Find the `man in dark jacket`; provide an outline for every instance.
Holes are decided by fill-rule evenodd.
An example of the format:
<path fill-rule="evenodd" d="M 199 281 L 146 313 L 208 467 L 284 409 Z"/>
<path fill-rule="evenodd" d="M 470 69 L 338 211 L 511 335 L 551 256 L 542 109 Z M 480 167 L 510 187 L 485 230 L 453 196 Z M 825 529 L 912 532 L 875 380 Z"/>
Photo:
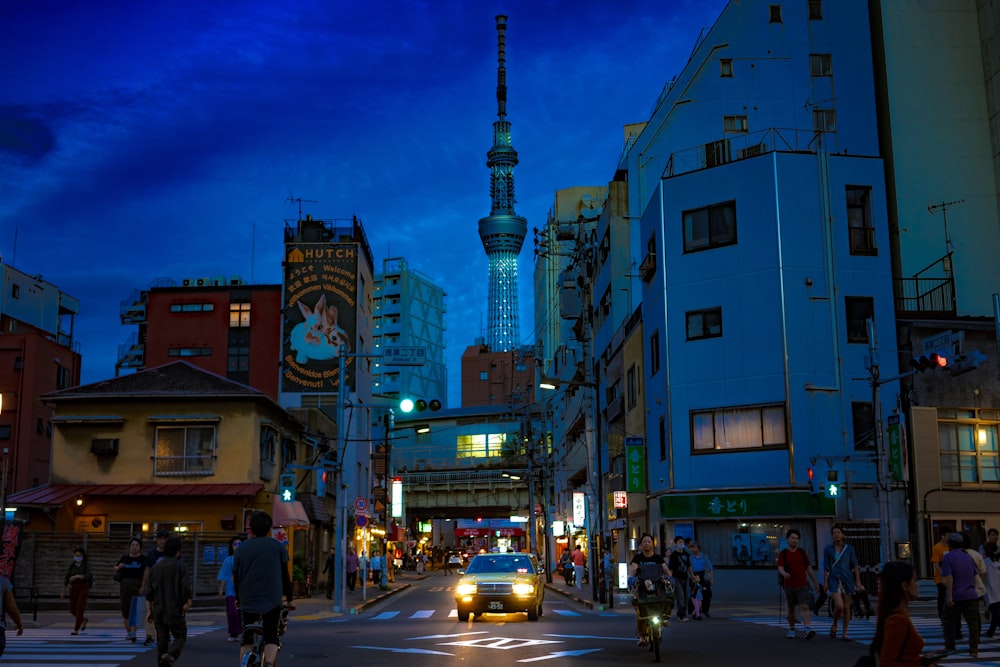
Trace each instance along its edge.
<path fill-rule="evenodd" d="M 673 574 L 676 584 L 674 588 L 676 610 L 678 619 L 684 622 L 690 621 L 687 615 L 687 609 L 690 593 L 690 586 L 692 581 L 697 582 L 698 578 L 691 573 L 691 554 L 686 550 L 684 537 L 676 536 L 674 542 L 674 549 L 670 556 L 668 566 Z"/>
<path fill-rule="evenodd" d="M 184 566 L 178 558 L 181 546 L 181 539 L 174 537 L 166 540 L 162 556 L 150 570 L 146 598 L 149 603 L 149 618 L 156 626 L 158 663 L 162 667 L 169 667 L 178 659 L 185 645 L 187 632 L 185 615 L 192 602 L 192 589 Z"/>

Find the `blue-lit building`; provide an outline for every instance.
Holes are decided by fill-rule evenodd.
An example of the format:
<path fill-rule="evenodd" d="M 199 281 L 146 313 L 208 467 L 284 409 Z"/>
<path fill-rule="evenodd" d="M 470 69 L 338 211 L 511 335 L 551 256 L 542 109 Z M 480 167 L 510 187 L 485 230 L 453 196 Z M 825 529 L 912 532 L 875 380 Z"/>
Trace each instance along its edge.
<path fill-rule="evenodd" d="M 646 440 L 650 527 L 664 544 L 676 534 L 696 536 L 717 565 L 756 566 L 771 564 L 788 527 L 799 527 L 810 552 L 827 543 L 834 520 L 854 522 L 856 543 L 878 555 L 879 509 L 875 494 L 874 431 L 876 405 L 890 413 L 897 396 L 895 323 L 884 166 L 880 154 L 867 1 L 849 0 L 835 3 L 731 2 L 696 46 L 684 70 L 664 88 L 654 112 L 627 152 L 629 211 L 638 216 L 645 357 Z M 871 349 L 877 345 L 877 358 L 888 361 L 876 402 L 869 371 Z M 901 494 L 894 494 L 888 512 L 897 535 L 907 532 Z M 828 481 L 837 476 L 839 499 L 811 492 Z M 745 557 L 737 542 L 752 546 Z"/>

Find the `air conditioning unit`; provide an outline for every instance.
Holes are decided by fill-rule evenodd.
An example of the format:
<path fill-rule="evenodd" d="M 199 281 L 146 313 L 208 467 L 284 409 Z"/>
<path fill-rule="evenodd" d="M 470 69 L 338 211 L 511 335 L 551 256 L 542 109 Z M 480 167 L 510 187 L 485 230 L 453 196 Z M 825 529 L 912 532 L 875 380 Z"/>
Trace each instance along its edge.
<path fill-rule="evenodd" d="M 184 287 L 188 287 L 192 285 L 194 279 L 189 278 L 185 278 L 184 280 L 183 278 L 182 284 Z"/>
<path fill-rule="evenodd" d="M 117 456 L 119 447 L 119 438 L 97 438 L 91 440 L 91 452 L 97 456 Z"/>
<path fill-rule="evenodd" d="M 759 156 L 766 153 L 766 146 L 763 142 L 737 150 L 737 159 L 741 159 Z"/>
<path fill-rule="evenodd" d="M 209 278 L 198 278 L 196 282 L 197 286 L 203 286 L 210 285 L 211 283 L 211 279 Z"/>

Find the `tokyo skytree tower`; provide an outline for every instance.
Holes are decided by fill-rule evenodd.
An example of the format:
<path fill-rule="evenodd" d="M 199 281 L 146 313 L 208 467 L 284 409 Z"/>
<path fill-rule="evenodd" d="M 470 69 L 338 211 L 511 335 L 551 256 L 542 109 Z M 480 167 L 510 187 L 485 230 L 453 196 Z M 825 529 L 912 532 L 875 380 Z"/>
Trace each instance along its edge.
<path fill-rule="evenodd" d="M 493 352 L 513 350 L 519 344 L 518 259 L 526 233 L 527 220 L 514 212 L 515 202 L 513 168 L 518 162 L 517 153 L 511 145 L 510 123 L 506 118 L 505 36 L 507 16 L 497 15 L 496 22 L 498 37 L 498 82 L 496 92 L 498 104 L 498 118 L 493 124 L 494 139 L 492 148 L 487 152 L 487 165 L 490 169 L 491 214 L 479 220 L 479 234 L 489 261 L 488 324 L 486 341 Z"/>

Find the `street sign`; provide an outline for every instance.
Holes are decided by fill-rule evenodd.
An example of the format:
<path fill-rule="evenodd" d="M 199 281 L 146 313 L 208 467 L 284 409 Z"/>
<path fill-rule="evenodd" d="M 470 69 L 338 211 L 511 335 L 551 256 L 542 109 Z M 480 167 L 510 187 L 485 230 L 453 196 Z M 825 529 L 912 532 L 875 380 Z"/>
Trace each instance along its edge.
<path fill-rule="evenodd" d="M 356 526 L 360 528 L 364 528 L 368 522 L 368 517 L 361 515 L 363 516 L 357 516 L 355 520 Z"/>
<path fill-rule="evenodd" d="M 355 502 L 355 509 L 361 512 L 367 511 L 368 506 L 368 501 L 363 497 L 358 497 Z"/>
<path fill-rule="evenodd" d="M 426 359 L 426 348 L 421 346 L 383 346 L 382 350 L 383 358 L 383 364 L 391 366 L 424 366 Z"/>
<path fill-rule="evenodd" d="M 640 437 L 626 437 L 624 442 L 626 455 L 626 488 L 628 492 L 646 492 L 646 464 L 644 439 Z"/>

